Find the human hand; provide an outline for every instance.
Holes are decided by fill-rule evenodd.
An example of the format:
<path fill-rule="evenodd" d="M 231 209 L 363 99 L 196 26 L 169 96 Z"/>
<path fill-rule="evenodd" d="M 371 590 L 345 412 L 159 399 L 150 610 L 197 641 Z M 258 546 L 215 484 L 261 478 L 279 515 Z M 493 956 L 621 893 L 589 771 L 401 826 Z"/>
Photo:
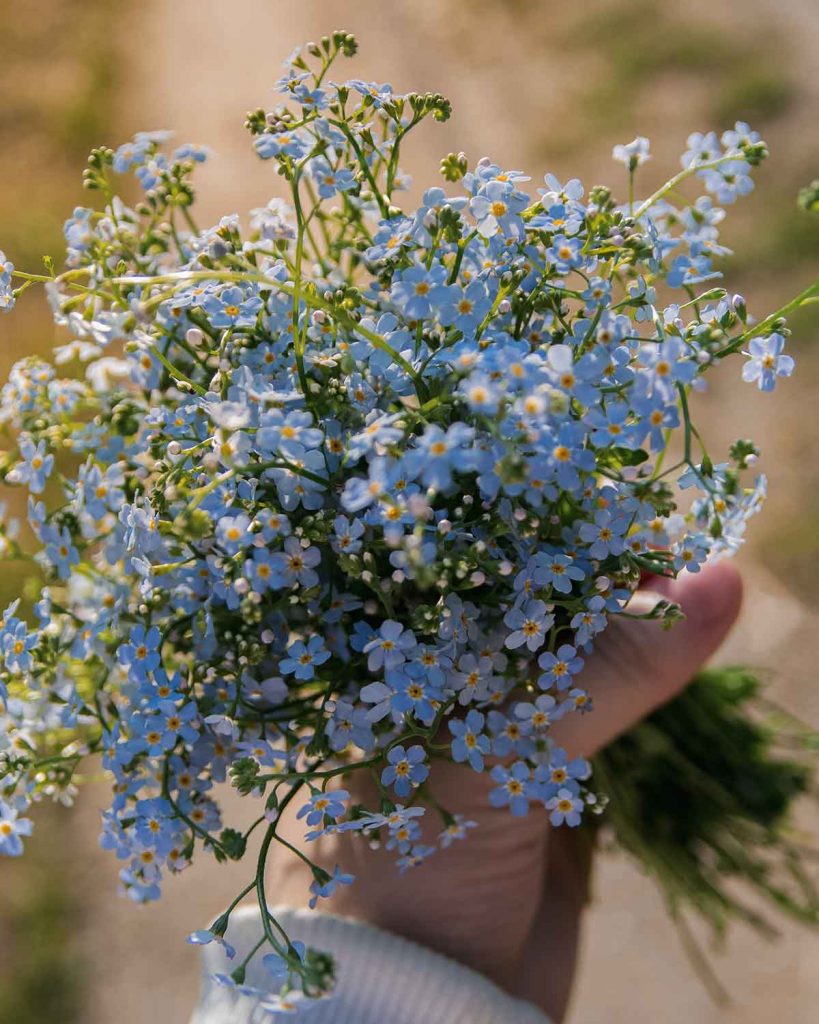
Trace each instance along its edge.
<path fill-rule="evenodd" d="M 491 808 L 487 794 L 497 783 L 461 765 L 436 763 L 431 790 L 439 804 L 477 823 L 466 842 L 459 841 L 436 854 L 434 860 L 399 877 L 391 855 L 373 849 L 360 837 L 345 833 L 325 837 L 306 848 L 303 825 L 288 813 L 279 825 L 279 834 L 331 873 L 335 865 L 357 876 L 355 885 L 341 887 L 321 908 L 364 921 L 418 942 L 478 970 L 514 995 L 531 1000 L 558 1022 L 565 1012 L 574 971 L 580 916 L 586 897 L 590 847 L 586 832 L 552 828 L 546 815 L 533 809 L 527 817 L 512 820 L 507 809 Z M 742 586 L 735 570 L 724 561 L 675 581 L 653 580 L 633 600 L 650 606 L 659 595 L 680 603 L 687 617 L 667 632 L 655 622 L 614 617 L 582 673 L 582 684 L 594 697 L 595 711 L 589 715 L 571 715 L 552 726 L 551 737 L 571 755 L 589 757 L 681 690 L 724 639 L 738 613 Z M 273 901 L 295 907 L 307 905 L 310 872 L 297 858 L 281 856 L 273 861 L 269 889 Z M 378 807 L 378 793 L 363 780 L 352 783 L 355 800 Z M 426 815 L 424 842 L 434 842 L 436 830 L 433 814 Z"/>

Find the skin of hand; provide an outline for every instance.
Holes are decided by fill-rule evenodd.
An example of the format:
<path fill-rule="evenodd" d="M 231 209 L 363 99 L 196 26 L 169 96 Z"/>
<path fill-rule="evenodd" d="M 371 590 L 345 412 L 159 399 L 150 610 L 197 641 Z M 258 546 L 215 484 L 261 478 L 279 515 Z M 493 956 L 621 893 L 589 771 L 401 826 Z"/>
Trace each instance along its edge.
<path fill-rule="evenodd" d="M 496 783 L 464 766 L 435 761 L 429 789 L 441 805 L 478 823 L 466 840 L 457 841 L 420 866 L 399 876 L 392 852 L 371 849 L 366 839 L 346 833 L 305 844 L 303 824 L 288 812 L 280 822 L 279 834 L 330 872 L 336 864 L 357 878 L 320 904 L 322 910 L 353 917 L 415 941 L 476 969 L 512 994 L 532 1001 L 557 1022 L 564 1017 L 574 975 L 581 914 L 586 901 L 592 844 L 584 831 L 551 827 L 546 814 L 533 807 L 526 817 L 512 818 L 507 809 L 493 809 L 486 798 Z M 674 581 L 653 579 L 633 597 L 631 610 L 649 609 L 660 595 L 680 603 L 687 618 L 665 631 L 655 622 L 614 616 L 578 679 L 594 698 L 594 712 L 585 715 L 573 714 L 552 726 L 551 737 L 571 755 L 589 757 L 680 691 L 722 642 L 738 615 L 742 591 L 739 575 L 728 563 L 721 562 Z M 311 874 L 302 862 L 283 851 L 273 860 L 268 890 L 273 903 L 306 907 Z M 354 775 L 344 783 L 355 798 L 377 809 L 380 800 L 373 784 Z M 433 842 L 442 825 L 431 809 L 425 814 L 423 842 Z"/>

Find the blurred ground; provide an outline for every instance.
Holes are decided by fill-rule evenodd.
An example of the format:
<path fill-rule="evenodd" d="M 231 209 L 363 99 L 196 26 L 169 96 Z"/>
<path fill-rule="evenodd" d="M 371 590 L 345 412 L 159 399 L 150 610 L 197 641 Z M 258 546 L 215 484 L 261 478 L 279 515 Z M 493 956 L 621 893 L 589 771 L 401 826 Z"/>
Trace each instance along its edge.
<path fill-rule="evenodd" d="M 0 49 L 31 54 L 22 76 L 0 63 L 5 96 L 21 98 L 16 114 L 0 118 L 0 141 L 29 135 L 43 140 L 20 157 L 27 169 L 16 193 L 0 195 L 0 240 L 13 259 L 56 248 L 53 231 L 19 219 L 21 202 L 40 225 L 59 222 L 72 204 L 64 172 L 78 176 L 89 142 L 118 143 L 136 129 L 177 129 L 180 141 L 207 142 L 219 154 L 201 175 L 201 222 L 263 203 L 278 186 L 269 166 L 254 159 L 241 123 L 246 110 L 275 102 L 269 89 L 293 46 L 340 26 L 356 32 L 362 49 L 350 74 L 391 82 L 398 90 L 441 91 L 453 100 L 454 116 L 446 126 L 426 126 L 407 152 L 406 167 L 420 189 L 437 182 L 437 162 L 446 151 L 464 149 L 472 161 L 486 153 L 537 178 L 545 171 L 619 185 L 610 147 L 640 134 L 651 136 L 653 157 L 643 180 L 645 193 L 674 170 L 687 133 L 746 119 L 762 131 L 774 154 L 759 174 L 757 191 L 732 214 L 723 238 L 743 253 L 729 264 L 729 286 L 750 296 L 751 312 L 761 313 L 787 299 L 817 274 L 819 229 L 795 212 L 794 192 L 819 173 L 815 55 L 819 49 L 819 6 L 808 0 L 688 0 L 684 7 L 645 0 L 596 0 L 562 10 L 536 0 L 487 0 L 479 6 L 444 0 L 287 3 L 282 0 L 247 0 L 230 6 L 213 0 L 153 0 L 118 12 L 113 51 L 96 19 L 101 3 L 44 2 L 45 36 L 27 15 L 10 18 L 12 5 L 0 2 L 0 24 L 16 25 Z M 194 999 L 197 954 L 183 943 L 186 933 L 220 910 L 243 881 L 243 867 L 199 868 L 169 885 L 161 905 L 142 909 L 114 899 L 117 864 L 95 846 L 98 809 L 105 801 L 104 782 L 86 787 L 76 816 L 57 810 L 45 817 L 36 842 L 40 867 L 0 866 L 0 937 L 14 926 L 17 947 L 61 928 L 69 945 L 46 942 L 65 982 L 65 1012 L 56 1018 L 46 1000 L 32 1024 L 59 1019 L 67 1024 L 183 1024 Z M 815 665 L 819 596 L 819 490 L 810 421 L 819 370 L 819 321 L 804 314 L 794 321 L 798 375 L 767 399 L 741 385 L 735 365 L 708 396 L 697 401 L 715 452 L 741 431 L 763 446 L 762 467 L 771 477 L 771 498 L 741 558 L 748 582 L 747 610 L 724 658 L 770 668 L 776 699 L 819 726 Z M 776 946 L 739 932 L 713 964 L 735 1001 L 727 1010 L 714 1007 L 690 968 L 651 884 L 622 858 L 605 858 L 599 866 L 594 906 L 587 922 L 584 960 L 569 1024 L 729 1024 L 813 1024 L 819 1002 L 819 937 L 789 927 Z M 58 919 L 40 932 L 20 929 L 18 893 L 41 891 L 41 877 L 58 881 L 47 907 Z M 41 349 L 51 342 L 45 320 L 34 316 L 25 334 L 2 325 L 3 368 L 32 344 Z M 66 96 L 65 82 L 84 96 L 85 113 L 68 132 L 54 94 Z M 15 983 L 0 963 L 0 1024 L 17 1024 L 21 1017 L 4 1007 L 1 994 Z M 24 919 L 39 922 L 43 912 L 32 899 L 22 898 Z M 85 967 L 77 980 L 65 962 L 66 947 Z"/>

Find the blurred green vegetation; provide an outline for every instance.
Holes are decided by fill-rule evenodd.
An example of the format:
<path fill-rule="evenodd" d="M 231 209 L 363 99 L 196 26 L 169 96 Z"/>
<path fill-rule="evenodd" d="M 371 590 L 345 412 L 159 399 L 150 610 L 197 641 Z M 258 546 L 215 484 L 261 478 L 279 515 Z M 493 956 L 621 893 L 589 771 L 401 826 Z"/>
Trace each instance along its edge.
<path fill-rule="evenodd" d="M 36 17 L 9 0 L 0 0 L 0 89 L 4 98 L 0 113 L 0 165 L 3 169 L 3 188 L 0 192 L 0 218 L 4 250 L 13 261 L 37 267 L 44 252 L 59 253 L 62 240 L 62 224 L 73 206 L 84 200 L 80 175 L 87 152 L 104 137 L 112 119 L 116 57 L 111 38 L 113 8 L 103 0 L 83 0 L 82 4 L 65 0 L 38 0 Z"/>
<path fill-rule="evenodd" d="M 57 840 L 58 830 L 66 826 L 60 808 L 42 807 L 38 814 L 39 841 L 29 843 L 25 860 L 5 862 L 2 867 L 2 916 L 0 920 L 0 943 L 4 952 L 0 964 L 0 1024 L 45 1024 L 51 1022 L 78 1024 L 84 1019 L 81 1008 L 83 972 L 72 942 L 78 911 L 62 875 L 67 847 Z"/>
<path fill-rule="evenodd" d="M 721 128 L 741 119 L 752 121 L 755 127 L 765 128 L 767 123 L 787 110 L 798 92 L 783 67 L 771 68 L 766 58 L 776 46 L 779 33 L 773 24 L 761 32 L 759 24 L 739 25 L 731 35 L 721 32 L 716 45 L 714 27 L 690 17 L 685 7 L 662 5 L 653 0 L 616 0 L 601 7 L 584 9 L 584 16 L 566 31 L 565 45 L 584 58 L 593 57 L 585 89 L 580 94 L 577 127 L 561 141 L 567 150 L 578 149 L 588 143 L 590 129 L 613 133 L 634 122 L 634 109 L 665 80 L 672 84 L 681 108 L 691 107 L 702 90 L 706 91 L 707 127 Z"/>
<path fill-rule="evenodd" d="M 112 40 L 112 5 L 104 0 L 38 0 L 36 13 L 8 0 L 0 0 L 0 87 L 4 98 L 0 113 L 0 245 L 15 263 L 37 271 L 46 252 L 58 258 L 63 248 L 62 224 L 74 206 L 86 202 L 80 179 L 89 148 L 107 139 L 113 121 L 117 52 Z M 76 946 L 77 907 L 65 873 L 72 847 L 60 808 L 37 807 L 35 833 L 22 860 L 0 863 L 0 949 L 0 1024 L 82 1024 L 86 970 Z M 3 322 L 0 375 L 27 352 L 45 352 L 53 345 L 53 330 L 46 304 L 26 294 L 13 318 Z M 3 565 L 0 608 L 22 593 L 31 568 L 21 562 Z M 19 494 L 8 497 L 18 513 Z"/>

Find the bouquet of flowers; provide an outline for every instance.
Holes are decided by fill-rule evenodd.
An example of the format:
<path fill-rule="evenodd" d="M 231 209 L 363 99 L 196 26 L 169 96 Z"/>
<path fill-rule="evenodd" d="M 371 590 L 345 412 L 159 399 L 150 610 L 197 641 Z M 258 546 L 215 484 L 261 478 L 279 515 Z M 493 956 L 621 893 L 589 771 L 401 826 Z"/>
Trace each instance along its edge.
<path fill-rule="evenodd" d="M 613 752 L 601 785 L 584 759 L 572 759 L 548 737 L 551 722 L 593 709 L 581 675 L 585 656 L 611 616 L 623 614 L 643 575 L 697 572 L 705 559 L 734 551 L 765 494 L 765 478 L 745 479 L 758 454 L 753 442 L 739 439 L 721 461 L 711 458 L 691 416 L 692 397 L 726 358 L 744 354 L 743 379 L 767 392 L 792 371 L 784 314 L 819 294 L 817 284 L 761 321 L 717 284 L 721 208 L 748 192 L 767 147 L 748 126 L 690 137 L 680 171 L 647 199 L 635 199 L 635 173 L 649 155 L 645 138 L 614 150 L 627 171 L 628 199 L 550 175 L 531 196 L 524 173 L 451 153 L 440 164 L 445 186 L 429 188 L 414 211 L 399 207 L 401 143 L 422 119 L 447 120 L 451 108 L 442 95 L 396 94 L 388 84 L 331 81 L 330 65 L 357 50 L 350 34 L 338 32 L 292 55 L 278 84 L 287 104 L 247 115 L 255 150 L 281 177 L 292 197 L 253 211 L 246 231 L 235 214 L 204 230 L 194 221 L 192 171 L 208 154 L 198 146 L 169 147 L 166 133 L 143 133 L 117 150 L 94 149 L 85 178 L 101 208 L 77 208 L 66 224 L 66 268 L 24 274 L 1 257 L 0 302 L 7 310 L 34 282 L 42 282 L 65 339 L 50 363 L 32 356 L 16 363 L 3 390 L 0 416 L 10 443 L 0 462 L 3 480 L 27 489 L 34 554 L 10 518 L 1 530 L 4 557 L 33 560 L 40 583 L 32 609 L 11 604 L 0 623 L 0 852 L 17 855 L 32 827 L 26 809 L 43 796 L 70 801 L 80 760 L 98 753 L 114 784 L 101 840 L 122 862 L 122 886 L 138 902 L 158 899 L 164 880 L 202 855 L 238 861 L 261 833 L 252 879 L 217 921 L 191 939 L 222 942 L 233 907 L 254 892 L 261 910 L 259 944 L 279 996 L 263 995 L 270 1010 L 331 989 L 330 959 L 289 939 L 268 909 L 264 868 L 283 810 L 294 803 L 311 841 L 335 830 L 389 838 L 404 871 L 434 855 L 437 847 L 418 842 L 418 816 L 442 815 L 442 845 L 466 838 L 469 822 L 434 802 L 434 758 L 450 758 L 494 779 L 491 801 L 514 816 L 542 812 L 558 827 L 604 808 L 609 777 L 619 780 Z M 259 806 L 256 822 L 244 833 L 223 822 L 214 787 L 226 781 Z M 358 805 L 338 783 L 355 771 L 373 776 L 381 796 L 379 806 Z M 312 904 L 353 878 L 313 866 Z M 129 204 L 114 192 L 119 175 L 134 175 L 143 193 Z M 646 615 L 672 625 L 680 609 L 662 600 Z M 244 992 L 245 961 L 219 980 Z M 689 203 L 679 191 L 691 179 L 707 192 Z"/>

